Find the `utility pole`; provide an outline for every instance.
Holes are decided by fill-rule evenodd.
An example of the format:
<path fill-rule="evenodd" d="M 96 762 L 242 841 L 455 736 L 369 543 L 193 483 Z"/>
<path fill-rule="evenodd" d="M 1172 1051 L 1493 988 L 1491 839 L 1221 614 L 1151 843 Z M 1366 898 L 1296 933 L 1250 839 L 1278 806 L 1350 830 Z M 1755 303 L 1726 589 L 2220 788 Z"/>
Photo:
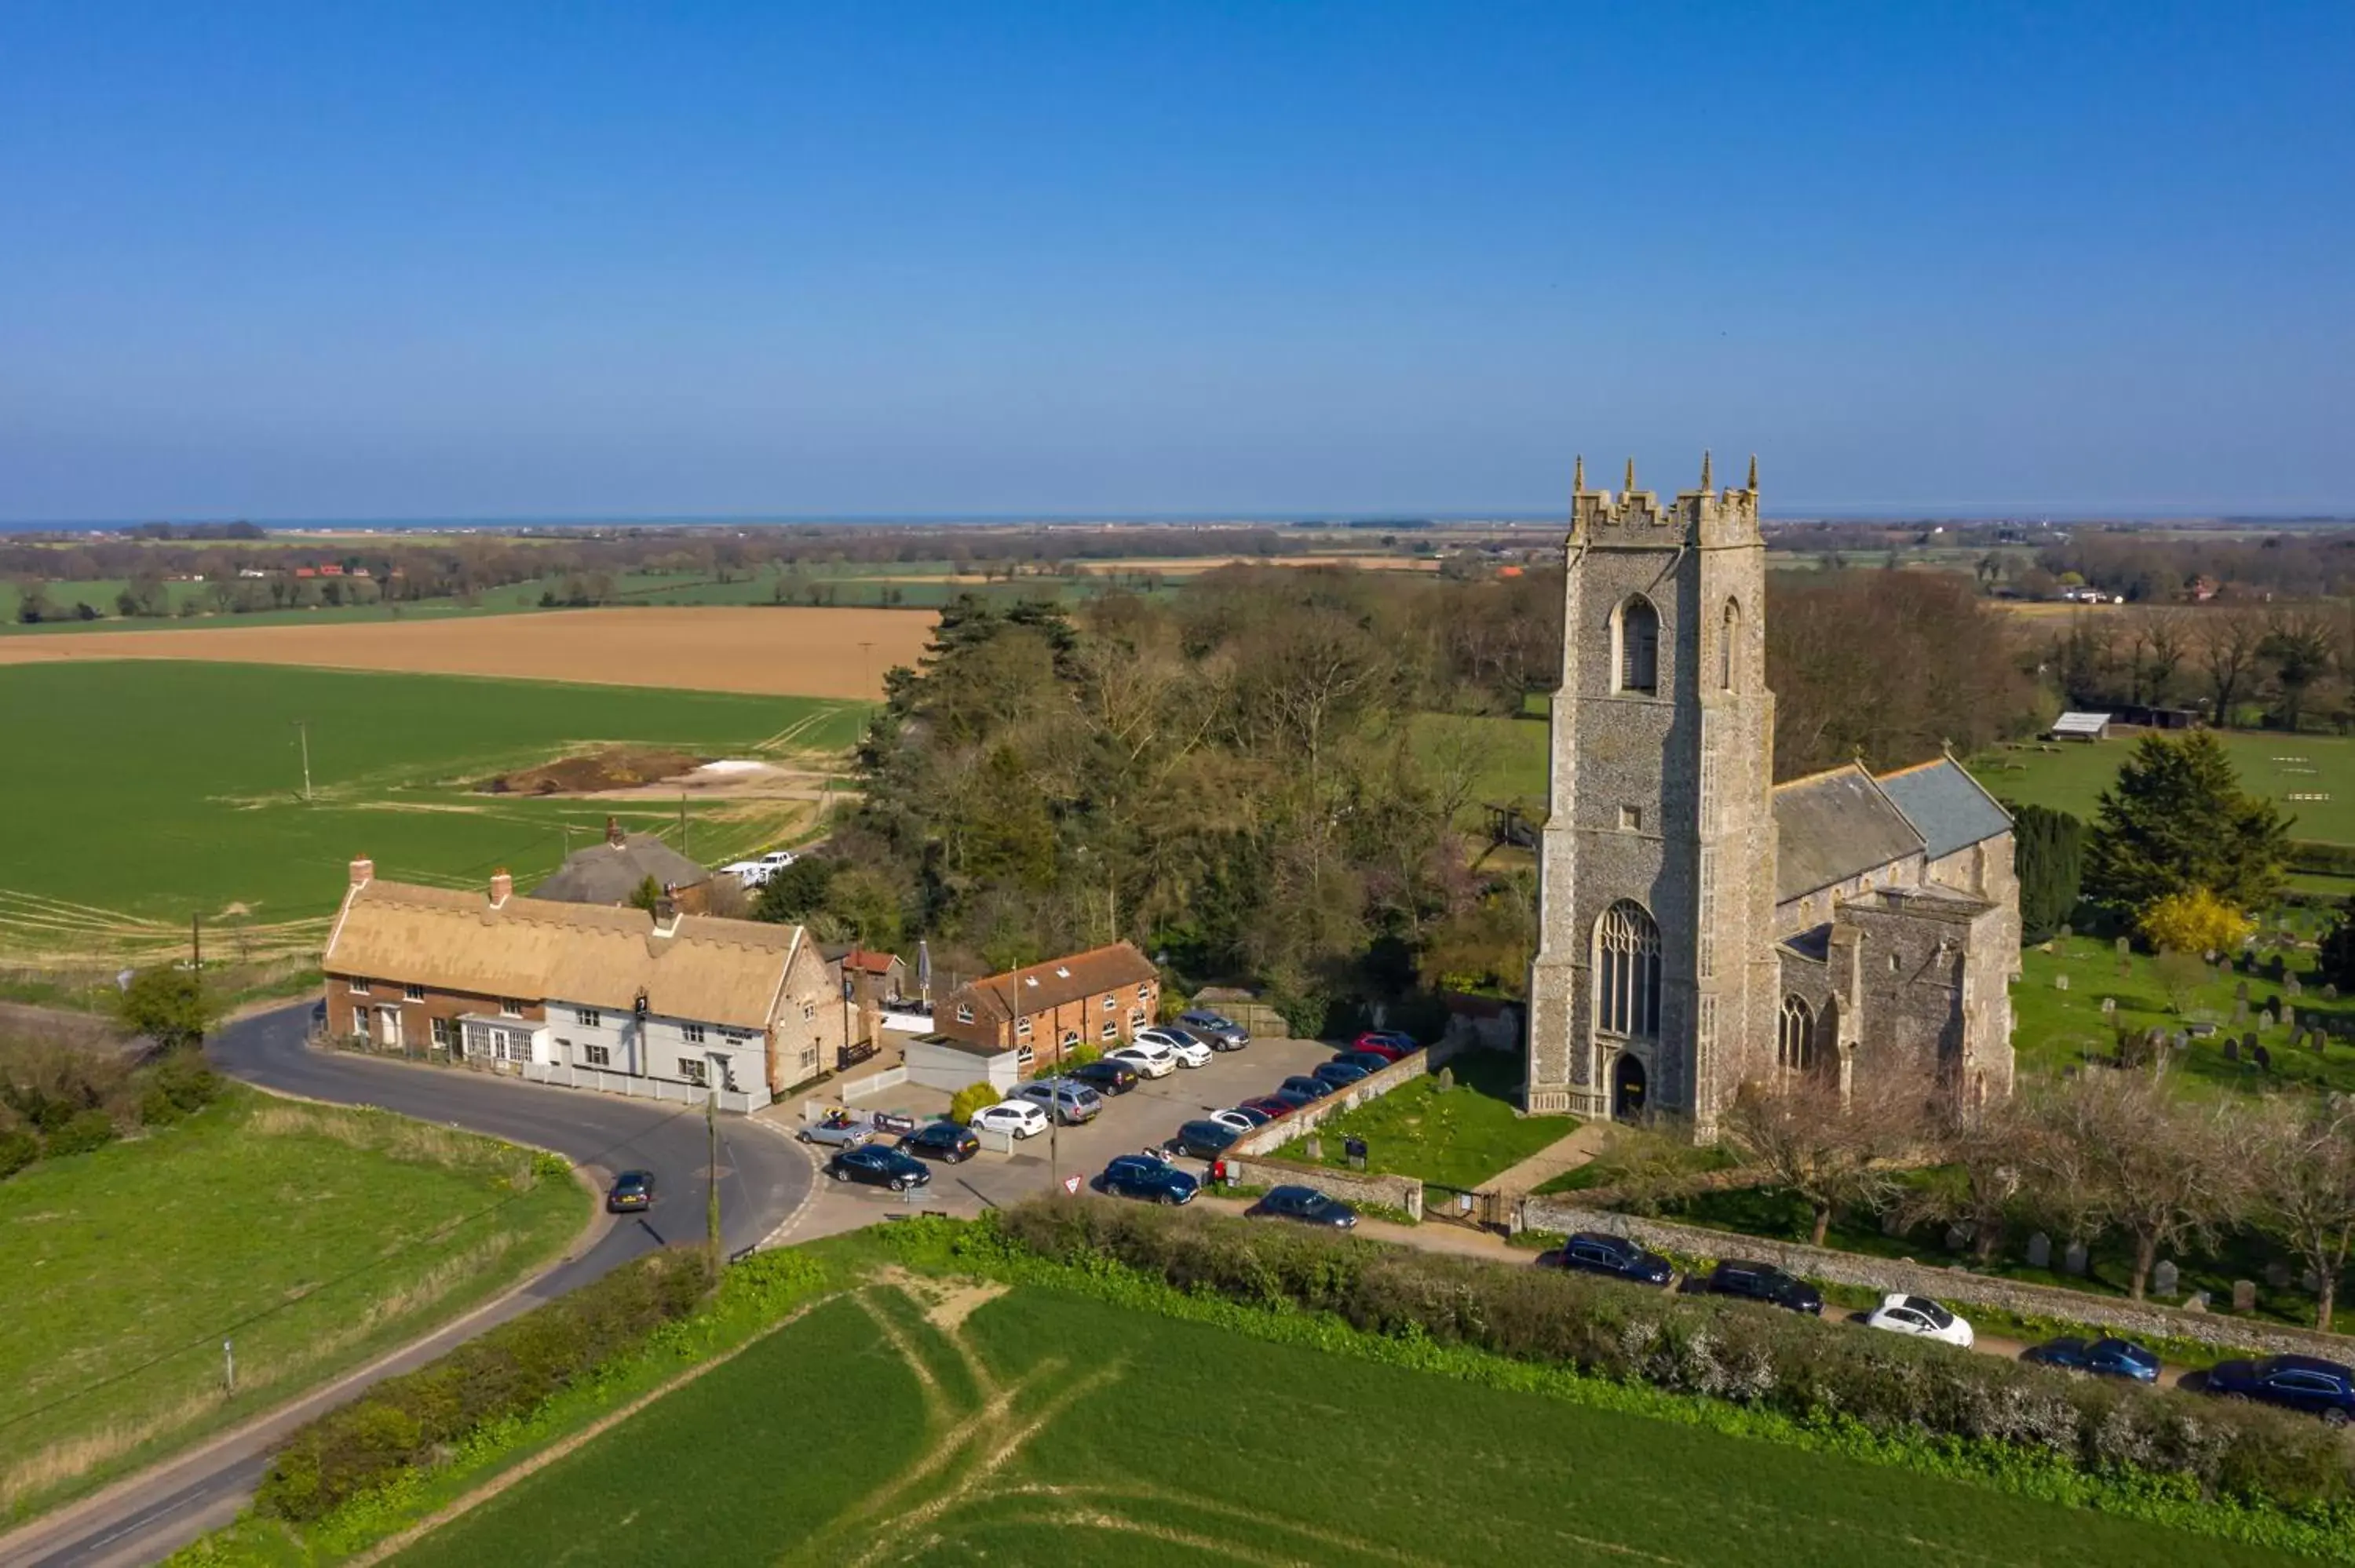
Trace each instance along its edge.
<path fill-rule="evenodd" d="M 858 643 L 862 651 L 863 692 L 871 692 L 873 688 L 873 681 L 871 666 L 871 652 L 873 645 L 872 641 L 863 641 Z"/>
<path fill-rule="evenodd" d="M 191 968 L 200 973 L 201 968 L 201 914 L 191 914 Z"/>
<path fill-rule="evenodd" d="M 708 1151 L 707 1176 L 707 1229 L 710 1268 L 716 1279 L 720 1263 L 720 1209 L 716 1173 L 718 1146 L 716 1120 L 717 1088 L 708 1092 L 706 1109 Z"/>
<path fill-rule="evenodd" d="M 307 743 L 307 719 L 297 719 L 293 723 L 299 732 L 304 780 L 304 799 L 306 804 L 313 801 L 313 792 Z"/>

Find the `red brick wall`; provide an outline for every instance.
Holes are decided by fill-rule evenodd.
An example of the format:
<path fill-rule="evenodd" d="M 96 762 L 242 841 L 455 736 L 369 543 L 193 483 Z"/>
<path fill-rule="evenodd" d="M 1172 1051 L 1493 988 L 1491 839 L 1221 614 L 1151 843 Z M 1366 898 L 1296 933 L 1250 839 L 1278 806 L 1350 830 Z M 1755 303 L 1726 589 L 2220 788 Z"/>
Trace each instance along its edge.
<path fill-rule="evenodd" d="M 501 998 L 423 988 L 423 1001 L 410 999 L 403 981 L 368 976 L 368 995 L 351 991 L 349 976 L 329 976 L 325 986 L 328 1034 L 342 1038 L 352 1034 L 355 1006 L 369 1007 L 372 1015 L 386 1007 L 398 1007 L 401 1012 L 403 1039 L 409 1048 L 421 1050 L 433 1044 L 432 1020 L 439 1018 L 448 1022 L 452 1049 L 460 1044 L 457 1019 L 468 1014 L 496 1015 L 501 1012 Z M 512 999 L 522 1001 L 522 1019 L 533 1022 L 545 1022 L 545 1008 L 538 999 Z M 370 1028 L 371 1043 L 382 1044 L 381 1025 Z"/>

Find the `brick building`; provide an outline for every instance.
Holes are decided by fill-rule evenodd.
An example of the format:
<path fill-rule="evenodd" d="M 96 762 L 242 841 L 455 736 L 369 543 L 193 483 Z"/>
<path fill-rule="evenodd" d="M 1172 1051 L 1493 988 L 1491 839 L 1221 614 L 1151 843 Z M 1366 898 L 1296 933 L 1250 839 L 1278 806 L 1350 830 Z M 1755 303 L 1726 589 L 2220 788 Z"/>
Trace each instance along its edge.
<path fill-rule="evenodd" d="M 982 979 L 957 988 L 937 1004 L 933 1015 L 936 1032 L 955 1039 L 1051 1063 L 1082 1042 L 1103 1047 L 1126 1041 L 1156 1018 L 1160 993 L 1158 974 L 1153 964 L 1131 944 L 1123 942 Z"/>

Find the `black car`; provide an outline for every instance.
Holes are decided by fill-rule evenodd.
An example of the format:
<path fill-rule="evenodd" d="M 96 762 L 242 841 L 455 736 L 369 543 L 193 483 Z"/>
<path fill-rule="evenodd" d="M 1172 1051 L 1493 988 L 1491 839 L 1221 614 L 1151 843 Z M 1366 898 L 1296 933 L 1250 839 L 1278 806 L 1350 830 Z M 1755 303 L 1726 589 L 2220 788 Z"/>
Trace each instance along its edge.
<path fill-rule="evenodd" d="M 2036 1364 L 2155 1384 L 2160 1370 L 2159 1357 L 2144 1347 L 2119 1338 L 2089 1339 L 2068 1335 L 2031 1348 L 2022 1353 L 2022 1360 Z"/>
<path fill-rule="evenodd" d="M 1169 1148 L 1188 1156 L 1208 1160 L 1219 1159 L 1242 1135 L 1235 1129 L 1207 1118 L 1183 1123 L 1169 1142 Z"/>
<path fill-rule="evenodd" d="M 1199 1180 L 1190 1173 L 1145 1154 L 1115 1156 L 1097 1179 L 1097 1184 L 1105 1193 L 1137 1198 L 1167 1205 L 1181 1205 L 1191 1201 L 1199 1193 Z"/>
<path fill-rule="evenodd" d="M 1131 1091 L 1138 1082 L 1138 1075 L 1133 1068 L 1122 1063 L 1107 1059 L 1098 1059 L 1070 1069 L 1065 1075 L 1106 1095 L 1121 1095 Z"/>
<path fill-rule="evenodd" d="M 1558 1255 L 1559 1266 L 1566 1269 L 1592 1273 L 1652 1286 L 1667 1286 L 1674 1276 L 1674 1266 L 1657 1255 L 1646 1251 L 1624 1237 L 1597 1233 L 1581 1233 L 1569 1237 Z"/>
<path fill-rule="evenodd" d="M 1325 1097 L 1336 1092 L 1337 1086 L 1322 1078 L 1306 1075 L 1295 1075 L 1283 1080 L 1276 1090 L 1276 1094 L 1297 1093 L 1314 1099 Z"/>
<path fill-rule="evenodd" d="M 1796 1311 L 1820 1316 L 1824 1306 L 1820 1294 L 1813 1287 L 1770 1264 L 1742 1260 L 1729 1260 L 1719 1263 L 1703 1287 L 1705 1291 L 1762 1301 Z"/>
<path fill-rule="evenodd" d="M 1294 1111 L 1316 1102 L 1323 1095 L 1308 1093 L 1287 1086 L 1279 1088 L 1262 1097 L 1263 1100 L 1282 1103 Z"/>
<path fill-rule="evenodd" d="M 606 1207 L 609 1213 L 636 1212 L 650 1209 L 654 1198 L 655 1180 L 652 1172 L 634 1169 L 618 1173 L 606 1197 Z"/>
<path fill-rule="evenodd" d="M 1345 1088 L 1370 1075 L 1370 1070 L 1337 1058 L 1319 1065 L 1313 1069 L 1311 1075 L 1337 1088 Z"/>
<path fill-rule="evenodd" d="M 1333 1058 L 1333 1062 L 1362 1069 L 1369 1075 L 1393 1065 L 1392 1059 L 1374 1052 L 1351 1050 L 1341 1053 Z"/>
<path fill-rule="evenodd" d="M 853 1181 L 888 1187 L 898 1192 L 930 1184 L 931 1171 L 921 1160 L 898 1150 L 868 1145 L 839 1151 L 829 1160 L 825 1172 L 836 1181 Z"/>
<path fill-rule="evenodd" d="M 2257 1360 L 2233 1360 L 2216 1364 L 2207 1374 L 2204 1390 L 2212 1394 L 2248 1399 L 2319 1416 L 2328 1425 L 2343 1426 L 2355 1417 L 2355 1368 L 2319 1358 L 2295 1354 L 2279 1354 Z"/>
<path fill-rule="evenodd" d="M 1358 1213 L 1348 1204 L 1306 1186 L 1287 1185 L 1273 1188 L 1245 1213 L 1248 1216 L 1282 1218 L 1302 1224 L 1342 1229 L 1354 1228 L 1358 1223 Z"/>
<path fill-rule="evenodd" d="M 957 1163 L 971 1158 L 980 1150 L 979 1139 L 966 1127 L 950 1121 L 935 1121 L 902 1137 L 896 1147 L 913 1155 L 939 1160 L 944 1163 Z"/>

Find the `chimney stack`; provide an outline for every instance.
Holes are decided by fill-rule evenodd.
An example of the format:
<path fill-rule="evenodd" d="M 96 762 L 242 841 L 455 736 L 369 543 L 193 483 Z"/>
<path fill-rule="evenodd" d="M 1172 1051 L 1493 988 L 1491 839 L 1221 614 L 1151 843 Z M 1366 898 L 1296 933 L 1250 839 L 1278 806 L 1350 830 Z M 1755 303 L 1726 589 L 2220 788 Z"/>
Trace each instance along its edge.
<path fill-rule="evenodd" d="M 351 861 L 349 867 L 350 885 L 354 887 L 365 886 L 372 880 L 374 867 L 372 858 L 359 857 Z"/>
<path fill-rule="evenodd" d="M 495 908 L 501 907 L 511 897 L 513 891 L 513 877 L 505 868 L 500 868 L 494 873 L 490 880 L 489 890 L 491 906 Z"/>
<path fill-rule="evenodd" d="M 680 912 L 678 904 L 667 890 L 655 901 L 653 915 L 655 934 L 666 937 L 674 935 L 678 926 Z"/>
<path fill-rule="evenodd" d="M 605 842 L 613 848 L 620 849 L 626 846 L 626 839 L 616 817 L 609 815 L 605 831 Z"/>

